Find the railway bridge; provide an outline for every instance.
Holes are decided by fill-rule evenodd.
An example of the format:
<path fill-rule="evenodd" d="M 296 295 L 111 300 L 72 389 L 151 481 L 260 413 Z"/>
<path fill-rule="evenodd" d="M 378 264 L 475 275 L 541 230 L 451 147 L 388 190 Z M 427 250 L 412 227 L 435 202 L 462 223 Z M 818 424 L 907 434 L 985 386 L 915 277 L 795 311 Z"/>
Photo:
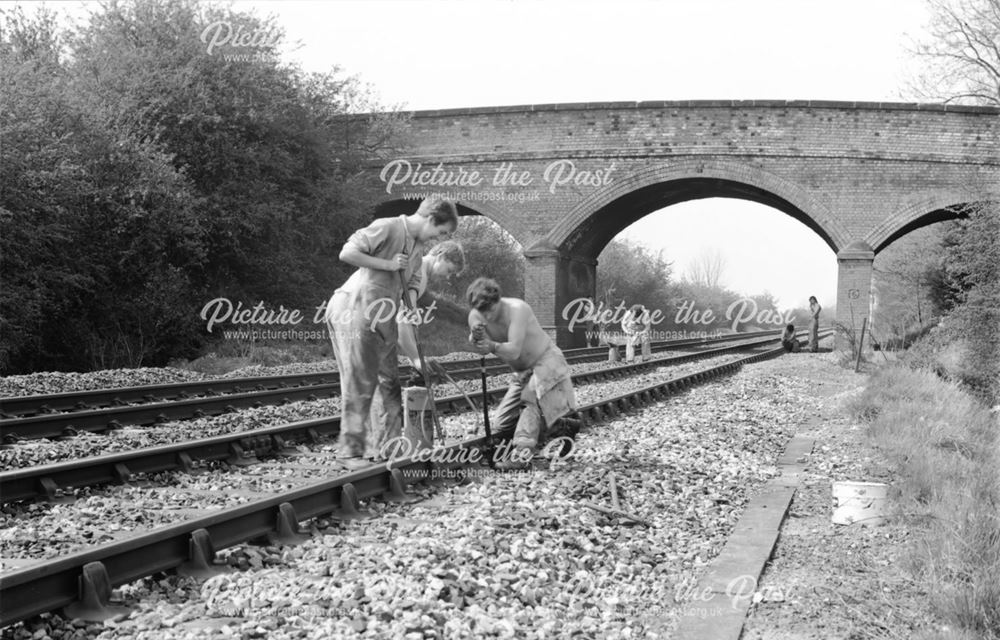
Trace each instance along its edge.
<path fill-rule="evenodd" d="M 432 193 L 448 193 L 458 201 L 462 213 L 486 215 L 519 241 L 526 257 L 525 295 L 541 322 L 563 347 L 582 345 L 582 334 L 569 332 L 562 310 L 574 298 L 594 295 L 597 255 L 616 234 L 650 212 L 688 200 L 712 197 L 740 198 L 770 205 L 805 224 L 828 244 L 838 261 L 837 323 L 858 328 L 869 312 L 873 256 L 915 228 L 958 216 L 963 206 L 1000 191 L 1000 109 L 952 105 L 807 101 L 687 101 L 557 104 L 418 111 L 410 113 L 404 129 L 404 152 L 369 168 L 364 184 L 378 200 L 377 216 L 412 212 L 418 199 Z M 764 252 L 781 251 L 764 237 L 754 239 Z"/>

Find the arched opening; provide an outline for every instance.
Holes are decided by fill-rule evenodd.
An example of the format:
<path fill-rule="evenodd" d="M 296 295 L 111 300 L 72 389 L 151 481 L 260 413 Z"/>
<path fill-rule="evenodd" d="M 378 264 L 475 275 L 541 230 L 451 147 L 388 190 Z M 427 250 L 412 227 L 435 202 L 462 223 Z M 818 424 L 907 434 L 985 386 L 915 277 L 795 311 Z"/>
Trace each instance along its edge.
<path fill-rule="evenodd" d="M 886 235 L 884 241 L 877 247 L 873 266 L 871 335 L 875 345 L 889 350 L 906 348 L 937 324 L 939 320 L 958 300 L 956 293 L 949 282 L 945 262 L 946 246 L 952 241 L 949 237 L 956 228 L 956 221 L 967 217 L 975 203 L 964 203 L 942 207 L 917 215 Z"/>
<path fill-rule="evenodd" d="M 890 233 L 878 244 L 874 246 L 874 250 L 877 255 L 900 239 L 918 230 L 928 226 L 943 222 L 955 220 L 967 217 L 967 211 L 973 204 L 963 203 L 935 209 L 904 223 L 894 231 Z"/>
<path fill-rule="evenodd" d="M 712 198 L 726 198 L 755 202 L 778 210 L 799 221 L 815 233 L 833 250 L 837 249 L 836 243 L 828 230 L 800 208 L 781 196 L 760 187 L 728 179 L 716 178 L 681 178 L 647 185 L 629 192 L 609 202 L 595 211 L 573 230 L 564 241 L 561 248 L 574 254 L 596 257 L 612 238 L 624 229 L 649 214 L 684 202 Z"/>
<path fill-rule="evenodd" d="M 594 209 L 588 214 L 581 206 L 569 214 L 551 236 L 564 266 L 557 268 L 557 307 L 561 309 L 579 297 L 609 298 L 621 304 L 623 295 L 608 294 L 606 283 L 599 284 L 602 260 L 607 266 L 609 244 L 620 255 L 623 247 L 611 242 L 621 234 L 653 252 L 667 248 L 663 240 L 676 236 L 681 223 L 694 221 L 687 244 L 702 250 L 735 254 L 733 246 L 745 249 L 731 268 L 744 279 L 734 286 L 687 288 L 686 292 L 679 291 L 679 267 L 688 270 L 691 265 L 678 263 L 669 250 L 663 258 L 674 262 L 671 285 L 665 288 L 641 279 L 642 265 L 635 265 L 631 272 L 641 284 L 631 292 L 639 299 L 657 292 L 664 328 L 691 330 L 697 316 L 700 329 L 731 330 L 735 318 L 737 330 L 781 326 L 791 311 L 805 325 L 809 316 L 805 309 L 809 295 L 817 295 L 825 309 L 822 317 L 830 322 L 836 313 L 837 263 L 835 251 L 844 238 L 841 230 L 831 223 L 829 213 L 791 184 L 744 166 L 714 166 L 714 176 L 691 176 L 704 168 L 669 169 L 672 173 L 687 172 L 684 177 L 655 181 L 656 173 L 627 181 L 639 185 L 628 192 L 620 185 L 616 193 L 592 198 Z M 557 333 L 566 344 L 581 345 L 585 340 L 577 327 L 560 326 L 556 317 Z M 781 299 L 775 293 L 779 283 L 791 281 L 795 275 L 799 284 L 782 284 Z M 574 271 L 590 269 L 591 278 L 573 277 Z M 727 176 L 736 174 L 751 176 L 746 183 Z M 745 297 L 747 301 L 743 308 L 729 307 Z M 711 307 L 711 323 L 700 314 Z M 718 210 L 728 212 L 728 218 L 713 217 Z M 678 315 L 685 301 L 689 314 Z M 798 203 L 817 208 L 807 212 Z M 647 252 L 647 266 L 656 264 Z M 753 316 L 753 322 L 744 321 L 747 313 Z"/>
<path fill-rule="evenodd" d="M 777 329 L 790 322 L 803 329 L 808 325 L 808 296 L 816 295 L 824 309 L 822 317 L 831 321 L 836 303 L 837 264 L 829 243 L 801 220 L 771 206 L 745 199 L 712 197 L 682 202 L 644 215 L 611 238 L 596 259 L 597 299 L 611 306 L 641 304 L 651 311 L 659 309 L 658 338 L 700 337 L 709 334 Z"/>

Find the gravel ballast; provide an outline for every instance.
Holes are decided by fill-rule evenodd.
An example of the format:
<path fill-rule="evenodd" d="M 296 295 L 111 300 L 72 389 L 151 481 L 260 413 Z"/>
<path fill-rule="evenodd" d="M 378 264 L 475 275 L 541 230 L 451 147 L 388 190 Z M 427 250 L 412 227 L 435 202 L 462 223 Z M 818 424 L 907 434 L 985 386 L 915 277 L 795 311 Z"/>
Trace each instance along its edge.
<path fill-rule="evenodd" d="M 336 415 L 340 412 L 340 397 L 310 401 L 298 401 L 283 405 L 269 405 L 257 408 L 245 408 L 232 413 L 189 420 L 169 421 L 159 425 L 133 426 L 101 433 L 83 432 L 72 438 L 56 440 L 41 439 L 0 447 L 0 469 L 15 469 L 111 453 L 163 445 L 268 427 L 304 420 Z M 652 369 L 622 380 L 580 386 L 577 390 L 579 403 L 593 402 L 603 393 L 607 396 L 622 392 L 631 386 L 640 386 L 739 358 L 734 353 L 689 363 Z M 611 362 L 571 364 L 572 373 L 582 373 L 613 367 Z M 457 385 L 467 394 L 478 399 L 481 392 L 481 382 L 477 380 L 458 380 Z M 511 373 L 488 377 L 489 388 L 509 385 L 513 378 Z M 435 396 L 442 397 L 459 393 L 454 384 L 436 385 Z"/>
<path fill-rule="evenodd" d="M 411 506 L 370 503 L 375 519 L 342 525 L 334 523 L 297 548 L 239 547 L 228 552 L 247 571 L 215 577 L 199 587 L 181 578 L 140 580 L 122 591 L 134 611 L 124 619 L 77 629 L 102 638 L 219 637 L 319 638 L 340 637 L 406 638 L 517 637 L 661 637 L 668 634 L 706 564 L 718 553 L 752 491 L 777 473 L 774 463 L 790 436 L 817 407 L 803 383 L 780 372 L 782 360 L 746 366 L 740 373 L 583 432 L 578 439 L 575 460 L 556 463 L 555 468 L 503 475 L 477 468 L 471 483 L 423 492 L 429 499 Z M 623 509 L 653 524 L 649 528 L 585 508 L 584 501 L 610 507 L 609 475 L 614 472 Z M 4 637 L 29 637 L 47 624 L 52 633 L 74 628 L 52 617 L 5 630 Z"/>

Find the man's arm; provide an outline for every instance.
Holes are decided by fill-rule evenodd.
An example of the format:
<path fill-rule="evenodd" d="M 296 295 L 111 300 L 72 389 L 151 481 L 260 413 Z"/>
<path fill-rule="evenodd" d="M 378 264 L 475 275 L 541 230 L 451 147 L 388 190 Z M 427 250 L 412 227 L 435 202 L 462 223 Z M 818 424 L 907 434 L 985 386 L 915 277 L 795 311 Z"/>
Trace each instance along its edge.
<path fill-rule="evenodd" d="M 417 301 L 421 292 L 421 288 L 426 288 L 422 282 L 426 275 L 422 267 L 423 259 L 422 253 L 415 247 L 413 252 L 409 259 L 409 262 L 413 269 L 411 276 L 407 284 L 405 295 L 407 296 L 411 308 L 417 308 Z"/>
<path fill-rule="evenodd" d="M 372 256 L 365 253 L 351 243 L 346 243 L 339 255 L 340 260 L 355 267 L 387 271 L 395 271 L 404 267 L 406 258 L 404 254 L 399 254 L 392 260 L 388 260 Z M 403 261 L 400 265 L 400 256 L 403 256 Z"/>
<path fill-rule="evenodd" d="M 510 317 L 510 322 L 507 332 L 507 342 L 488 342 L 493 353 L 505 360 L 515 360 L 520 357 L 525 339 L 529 320 L 534 313 L 525 302 L 511 304 Z"/>
<path fill-rule="evenodd" d="M 468 319 L 468 325 L 470 329 L 470 333 L 468 339 L 469 343 L 476 345 L 477 341 L 474 334 L 477 327 L 481 324 L 485 324 L 485 321 L 480 312 L 474 309 L 469 312 Z"/>
<path fill-rule="evenodd" d="M 399 352 L 410 360 L 415 368 L 420 369 L 422 365 L 419 360 L 414 330 L 413 326 L 401 321 L 398 325 L 398 342 Z"/>

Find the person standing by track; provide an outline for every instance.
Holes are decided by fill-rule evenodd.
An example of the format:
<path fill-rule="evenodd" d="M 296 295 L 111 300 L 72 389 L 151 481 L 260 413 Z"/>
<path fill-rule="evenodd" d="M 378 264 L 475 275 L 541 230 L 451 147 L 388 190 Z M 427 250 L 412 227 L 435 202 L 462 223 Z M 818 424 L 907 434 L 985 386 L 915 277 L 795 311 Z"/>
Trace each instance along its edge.
<path fill-rule="evenodd" d="M 822 309 L 815 296 L 810 296 L 809 301 L 809 306 L 811 319 L 810 322 L 808 347 L 811 352 L 818 352 L 819 346 L 818 330 L 819 328 L 819 315 Z"/>
<path fill-rule="evenodd" d="M 432 197 L 424 200 L 414 214 L 376 220 L 350 237 L 340 253 L 340 260 L 358 268 L 333 295 L 327 304 L 326 319 L 340 376 L 342 410 L 338 457 L 345 468 L 354 469 L 368 465 L 365 459 L 375 457 L 377 452 L 369 435 L 372 400 L 377 389 L 381 397 L 380 423 L 390 432 L 401 432 L 402 413 L 397 354 L 398 330 L 397 317 L 404 294 L 416 306 L 417 293 L 421 290 L 421 266 L 424 243 L 450 235 L 457 228 L 458 216 L 455 203 L 442 198 Z"/>

